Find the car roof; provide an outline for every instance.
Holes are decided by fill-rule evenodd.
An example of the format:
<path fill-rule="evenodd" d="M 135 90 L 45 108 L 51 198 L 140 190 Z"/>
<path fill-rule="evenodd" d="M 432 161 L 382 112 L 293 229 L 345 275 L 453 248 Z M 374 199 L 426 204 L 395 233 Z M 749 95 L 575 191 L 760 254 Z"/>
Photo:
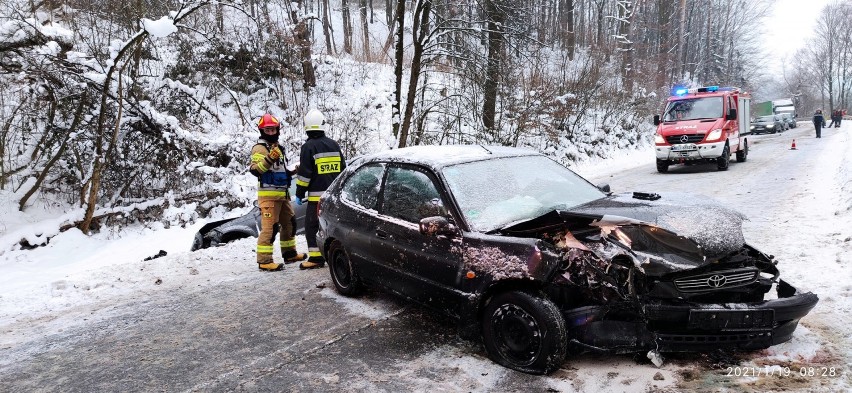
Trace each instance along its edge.
<path fill-rule="evenodd" d="M 529 150 L 518 148 L 502 146 L 468 145 L 431 145 L 427 146 L 415 146 L 384 151 L 364 156 L 360 162 L 364 163 L 380 161 L 420 164 L 426 165 L 436 169 L 451 165 L 497 158 L 540 155 L 539 153 Z"/>

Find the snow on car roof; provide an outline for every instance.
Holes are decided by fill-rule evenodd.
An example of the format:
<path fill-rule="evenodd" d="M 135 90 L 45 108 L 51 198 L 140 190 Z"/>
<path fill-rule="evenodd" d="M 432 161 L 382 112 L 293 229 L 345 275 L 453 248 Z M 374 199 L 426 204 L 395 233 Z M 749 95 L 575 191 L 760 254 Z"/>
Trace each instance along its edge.
<path fill-rule="evenodd" d="M 461 163 L 494 158 L 533 155 L 539 154 L 529 150 L 503 146 L 465 145 L 431 145 L 429 146 L 415 146 L 384 151 L 364 157 L 364 162 L 377 161 L 388 161 L 418 163 L 426 164 L 436 168 Z"/>

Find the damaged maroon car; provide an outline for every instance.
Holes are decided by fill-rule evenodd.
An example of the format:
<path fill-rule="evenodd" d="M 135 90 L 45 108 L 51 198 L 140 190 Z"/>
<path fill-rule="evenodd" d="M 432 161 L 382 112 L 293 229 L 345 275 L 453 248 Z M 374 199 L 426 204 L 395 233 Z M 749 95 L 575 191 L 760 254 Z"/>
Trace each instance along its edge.
<path fill-rule="evenodd" d="M 392 150 L 358 159 L 339 177 L 320 201 L 320 232 L 318 238 L 337 292 L 354 297 L 368 284 L 441 310 L 459 319 L 464 336 L 481 337 L 489 357 L 504 366 L 528 373 L 547 373 L 559 367 L 567 354 L 591 351 L 608 353 L 692 351 L 722 348 L 761 349 L 789 340 L 799 321 L 818 303 L 816 294 L 801 291 L 780 279 L 776 260 L 746 243 L 741 230 L 742 214 L 688 195 L 639 193 L 612 195 L 541 154 L 515 148 L 484 146 L 430 146 Z"/>

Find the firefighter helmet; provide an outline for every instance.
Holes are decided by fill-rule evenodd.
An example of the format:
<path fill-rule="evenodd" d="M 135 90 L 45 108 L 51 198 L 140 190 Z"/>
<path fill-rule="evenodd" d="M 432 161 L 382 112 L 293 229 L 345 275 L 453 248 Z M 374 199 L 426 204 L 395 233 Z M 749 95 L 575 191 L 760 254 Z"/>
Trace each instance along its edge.
<path fill-rule="evenodd" d="M 278 119 L 272 115 L 266 112 L 259 120 L 257 124 L 258 128 L 262 131 L 263 128 L 273 127 L 280 130 L 280 123 Z"/>
<path fill-rule="evenodd" d="M 304 124 L 306 132 L 315 131 L 325 131 L 325 127 L 326 121 L 324 116 L 319 110 L 313 109 L 308 112 L 304 118 Z"/>

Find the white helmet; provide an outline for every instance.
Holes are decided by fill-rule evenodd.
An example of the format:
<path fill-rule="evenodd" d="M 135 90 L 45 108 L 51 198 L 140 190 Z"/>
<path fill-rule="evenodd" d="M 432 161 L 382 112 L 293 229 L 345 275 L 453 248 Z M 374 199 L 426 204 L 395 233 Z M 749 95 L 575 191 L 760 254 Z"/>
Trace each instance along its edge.
<path fill-rule="evenodd" d="M 305 115 L 304 120 L 305 132 L 316 131 L 325 131 L 325 123 L 326 125 L 325 117 L 320 111 L 316 109 L 312 109 Z"/>

